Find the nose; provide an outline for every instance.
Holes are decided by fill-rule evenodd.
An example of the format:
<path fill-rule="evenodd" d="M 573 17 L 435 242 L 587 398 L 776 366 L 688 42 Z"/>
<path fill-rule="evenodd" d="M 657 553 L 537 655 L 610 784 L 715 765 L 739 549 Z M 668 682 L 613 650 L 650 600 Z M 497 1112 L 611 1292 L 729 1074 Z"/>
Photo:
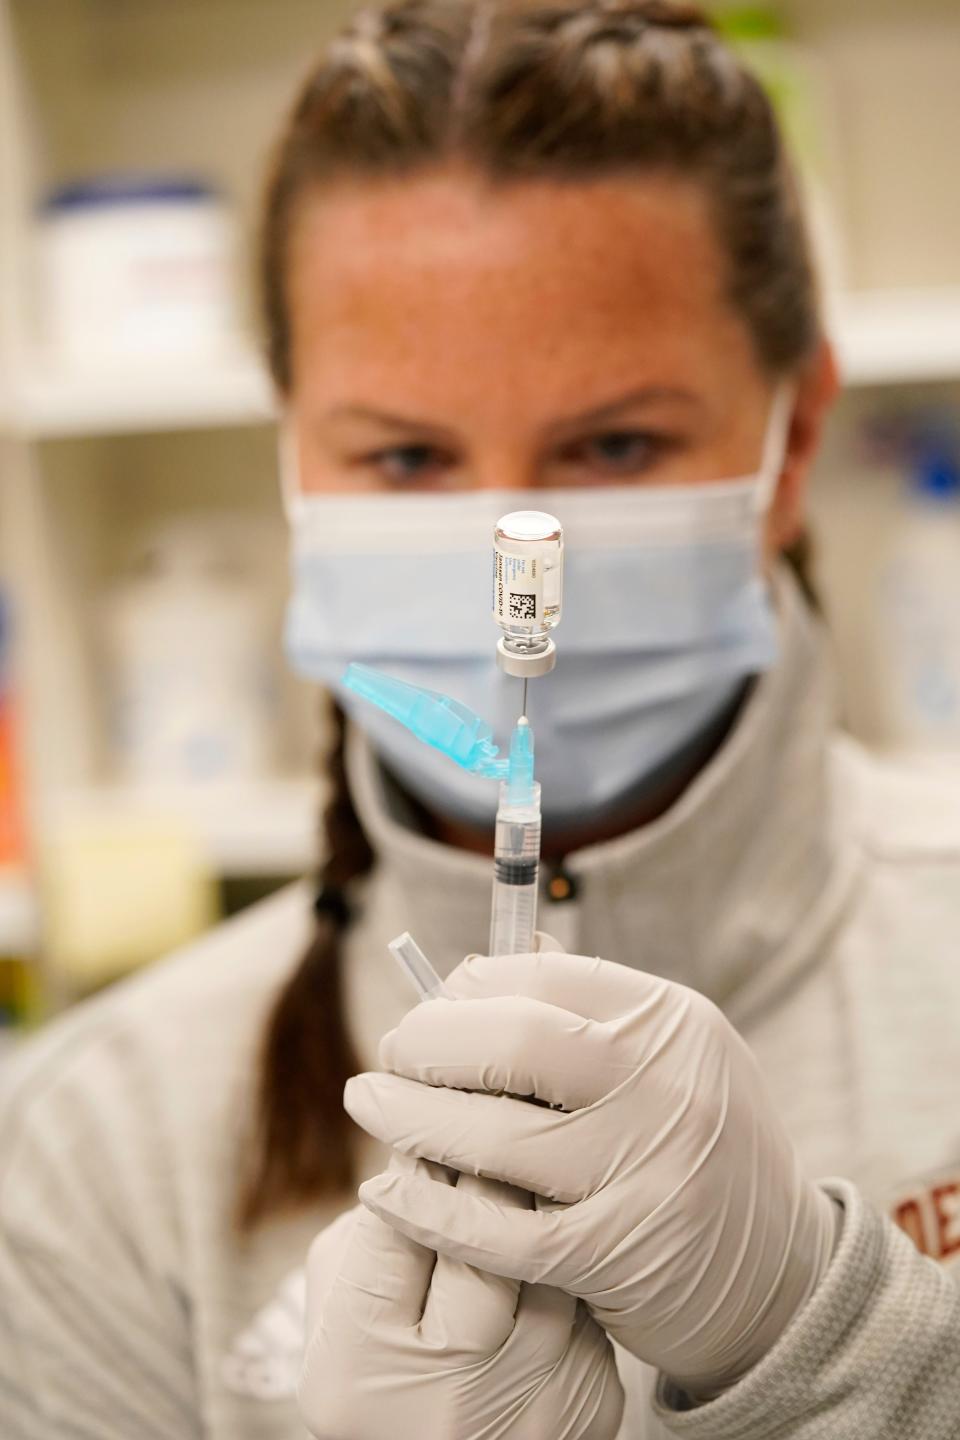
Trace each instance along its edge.
<path fill-rule="evenodd" d="M 475 463 L 473 470 L 473 488 L 485 490 L 514 491 L 523 491 L 537 488 L 538 478 L 535 467 L 521 458 L 502 455 Z"/>

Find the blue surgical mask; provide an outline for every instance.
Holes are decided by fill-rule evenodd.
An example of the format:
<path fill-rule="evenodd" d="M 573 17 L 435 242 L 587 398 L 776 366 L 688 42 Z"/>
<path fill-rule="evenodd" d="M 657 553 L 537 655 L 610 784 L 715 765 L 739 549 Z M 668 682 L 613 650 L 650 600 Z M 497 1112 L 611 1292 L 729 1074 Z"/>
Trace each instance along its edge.
<path fill-rule="evenodd" d="M 528 711 L 534 731 L 544 817 L 558 826 L 608 814 L 731 711 L 746 679 L 768 669 L 776 658 L 776 624 L 761 566 L 761 525 L 783 464 L 793 393 L 784 386 L 772 408 L 760 471 L 737 480 L 653 488 L 640 485 L 532 491 L 339 495 L 298 493 L 286 444 L 281 452 L 292 537 L 293 590 L 286 623 L 286 650 L 295 671 L 330 688 L 390 769 L 424 805 L 448 816 L 480 824 L 493 821 L 498 786 L 461 769 L 340 684 L 347 665 L 354 660 L 459 700 L 490 722 L 504 750 L 521 707 L 521 681 L 505 675 L 494 661 L 498 630 L 489 610 L 493 524 L 505 512 L 529 507 L 559 516 L 565 531 L 564 609 L 555 671 L 530 684 Z"/>

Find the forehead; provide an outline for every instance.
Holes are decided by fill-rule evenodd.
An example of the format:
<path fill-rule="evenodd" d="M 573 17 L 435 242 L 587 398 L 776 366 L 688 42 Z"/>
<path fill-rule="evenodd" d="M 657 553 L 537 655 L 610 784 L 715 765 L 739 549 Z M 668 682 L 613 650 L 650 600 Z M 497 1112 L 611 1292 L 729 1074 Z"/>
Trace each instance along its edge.
<path fill-rule="evenodd" d="M 496 186 L 468 173 L 449 171 L 391 180 L 355 181 L 325 187 L 303 203 L 291 241 L 289 291 L 292 318 L 295 384 L 330 385 L 359 368 L 374 380 L 429 378 L 446 369 L 520 383 L 528 370 L 576 394 L 602 360 L 605 367 L 651 365 L 661 377 L 666 367 L 693 380 L 720 355 L 749 350 L 745 327 L 724 296 L 724 268 L 702 187 L 673 177 L 613 178 L 594 181 L 522 181 Z"/>

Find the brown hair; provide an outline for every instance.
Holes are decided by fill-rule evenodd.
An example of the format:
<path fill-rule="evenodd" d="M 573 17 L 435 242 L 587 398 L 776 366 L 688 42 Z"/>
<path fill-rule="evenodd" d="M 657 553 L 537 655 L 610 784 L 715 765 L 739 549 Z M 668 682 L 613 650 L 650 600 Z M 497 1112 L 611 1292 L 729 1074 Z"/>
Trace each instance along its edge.
<path fill-rule="evenodd" d="M 696 5 L 658 0 L 402 0 L 380 10 L 364 9 L 332 43 L 303 86 L 278 145 L 267 184 L 261 242 L 261 288 L 271 371 L 281 394 L 293 389 L 287 278 L 291 231 L 304 199 L 338 176 L 396 176 L 457 159 L 499 184 L 535 177 L 582 181 L 606 174 L 675 173 L 704 185 L 726 263 L 728 297 L 744 319 L 760 362 L 776 375 L 797 368 L 814 353 L 821 334 L 816 289 L 796 186 L 771 107 L 759 83 L 744 69 Z M 340 1011 L 340 936 L 348 920 L 346 891 L 373 863 L 348 794 L 342 766 L 342 721 L 332 768 L 333 797 L 326 813 L 327 854 L 320 895 L 317 937 L 277 1001 L 264 1043 L 256 1145 L 242 1200 L 240 1217 L 248 1226 L 278 1208 L 348 1184 L 350 1129 L 341 1107 L 342 1085 L 354 1068 Z"/>
<path fill-rule="evenodd" d="M 247 1229 L 274 1212 L 349 1188 L 352 1178 L 351 1123 L 342 1106 L 344 1082 L 359 1069 L 343 1019 L 340 954 L 340 938 L 352 919 L 348 890 L 372 868 L 373 854 L 354 809 L 345 772 L 345 717 L 339 706 L 332 706 L 334 740 L 326 766 L 331 791 L 323 816 L 326 856 L 315 906 L 317 929 L 297 968 L 276 999 L 262 1041 L 254 1140 L 245 1153 L 238 1213 L 240 1228 Z"/>

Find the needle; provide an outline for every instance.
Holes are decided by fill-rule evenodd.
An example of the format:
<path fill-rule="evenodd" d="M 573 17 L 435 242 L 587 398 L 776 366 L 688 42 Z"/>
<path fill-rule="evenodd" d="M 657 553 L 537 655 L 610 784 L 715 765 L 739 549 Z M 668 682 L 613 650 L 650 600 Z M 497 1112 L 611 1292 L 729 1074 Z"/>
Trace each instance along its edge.
<path fill-rule="evenodd" d="M 527 696 L 528 676 L 523 676 L 523 696 L 522 703 L 521 718 L 526 716 L 527 708 Z"/>

